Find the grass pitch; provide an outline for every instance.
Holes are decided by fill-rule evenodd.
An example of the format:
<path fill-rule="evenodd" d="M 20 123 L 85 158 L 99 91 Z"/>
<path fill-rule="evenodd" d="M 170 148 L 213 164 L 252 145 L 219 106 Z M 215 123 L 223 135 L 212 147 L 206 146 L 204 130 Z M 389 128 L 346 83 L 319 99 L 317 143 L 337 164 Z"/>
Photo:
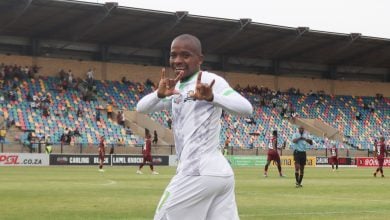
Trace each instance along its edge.
<path fill-rule="evenodd" d="M 176 168 L 168 167 L 156 167 L 161 175 L 150 175 L 149 167 L 144 167 L 144 175 L 135 175 L 136 167 L 106 167 L 106 173 L 99 173 L 96 167 L 0 167 L 0 219 L 4 220 L 17 219 L 69 219 L 73 220 L 78 219 L 133 219 L 137 220 L 148 219 L 153 219 L 155 209 L 164 189 L 174 174 Z M 262 168 L 236 168 L 236 198 L 241 220 L 276 219 L 355 219 L 388 219 L 390 215 L 390 170 L 385 168 L 385 175 L 388 174 L 388 178 L 372 177 L 373 168 L 340 168 L 338 172 L 332 172 L 330 168 L 306 168 L 303 183 L 303 188 L 296 188 L 293 168 L 283 168 L 287 178 L 279 178 L 273 166 L 269 172 L 269 177 L 264 178 Z"/>

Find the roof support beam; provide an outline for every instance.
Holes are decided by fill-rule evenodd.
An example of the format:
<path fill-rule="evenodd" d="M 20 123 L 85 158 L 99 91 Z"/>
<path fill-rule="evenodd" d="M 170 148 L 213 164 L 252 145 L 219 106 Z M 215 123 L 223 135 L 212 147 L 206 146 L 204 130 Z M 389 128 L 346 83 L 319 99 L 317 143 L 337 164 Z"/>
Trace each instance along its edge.
<path fill-rule="evenodd" d="M 279 75 L 280 73 L 280 61 L 278 60 L 272 60 L 272 68 L 271 70 L 273 75 Z"/>
<path fill-rule="evenodd" d="M 33 38 L 31 40 L 31 56 L 39 56 L 40 54 L 40 44 L 39 39 Z"/>
<path fill-rule="evenodd" d="M 333 79 L 333 80 L 337 78 L 337 66 L 329 66 L 329 68 L 327 72 L 326 70 L 323 74 L 323 78 L 328 79 Z"/>
<path fill-rule="evenodd" d="M 299 27 L 297 28 L 296 29 L 296 34 L 294 38 L 290 41 L 283 45 L 272 54 L 271 57 L 273 59 L 279 59 L 278 55 L 279 55 L 280 52 L 287 49 L 288 48 L 301 38 L 305 33 L 309 32 L 309 27 Z"/>
<path fill-rule="evenodd" d="M 33 0 L 22 0 L 26 2 L 25 6 L 19 11 L 18 12 L 14 18 L 9 22 L 7 24 L 0 28 L 0 33 L 1 33 L 7 28 L 12 25 L 27 11 L 31 4 Z"/>
<path fill-rule="evenodd" d="M 80 33 L 76 34 L 72 36 L 72 40 L 73 42 L 81 40 L 82 38 L 97 27 L 109 16 L 112 11 L 118 7 L 118 3 L 114 2 L 106 2 L 103 6 L 103 7 L 105 11 L 104 15 L 95 22 L 94 23 L 94 24 L 85 30 Z M 72 44 L 73 43 L 68 43 L 56 49 L 63 49 L 68 46 Z"/>
<path fill-rule="evenodd" d="M 252 21 L 251 19 L 247 18 L 241 18 L 239 21 L 239 25 L 237 29 L 236 29 L 230 34 L 226 37 L 226 39 L 215 46 L 208 50 L 209 53 L 212 53 L 225 45 L 230 42 L 240 33 L 248 26 L 249 26 Z"/>
<path fill-rule="evenodd" d="M 166 26 L 162 25 L 163 31 L 160 29 L 149 31 L 147 31 L 141 34 L 145 37 L 140 38 L 138 35 L 137 39 L 143 39 L 141 40 L 143 41 L 138 43 L 144 47 L 151 47 L 157 42 L 164 38 L 167 34 L 172 32 L 181 22 L 183 20 L 188 16 L 188 11 L 176 11 L 175 14 L 176 18 L 174 22 L 170 22 L 165 25 Z M 147 36 L 154 36 L 152 37 L 146 37 Z"/>
<path fill-rule="evenodd" d="M 82 32 L 77 35 L 75 35 L 72 37 L 74 41 L 82 39 L 82 38 L 97 27 L 109 16 L 112 11 L 118 7 L 118 3 L 114 2 L 106 2 L 103 6 L 103 7 L 105 11 L 102 17 L 101 17 L 91 26 Z"/>
<path fill-rule="evenodd" d="M 99 47 L 99 55 L 98 60 L 105 62 L 105 61 L 109 61 L 109 45 L 104 44 L 100 44 Z"/>
<path fill-rule="evenodd" d="M 330 63 L 334 65 L 340 63 L 339 61 L 338 63 L 338 57 L 340 57 L 340 53 L 341 54 L 345 51 L 362 36 L 361 35 L 360 33 L 352 33 L 348 35 L 347 43 L 343 46 L 341 47 L 337 50 L 331 55 L 328 57 L 330 58 L 325 61 L 326 63 Z"/>
<path fill-rule="evenodd" d="M 388 69 L 387 73 L 384 74 L 384 82 L 390 82 L 390 69 Z"/>

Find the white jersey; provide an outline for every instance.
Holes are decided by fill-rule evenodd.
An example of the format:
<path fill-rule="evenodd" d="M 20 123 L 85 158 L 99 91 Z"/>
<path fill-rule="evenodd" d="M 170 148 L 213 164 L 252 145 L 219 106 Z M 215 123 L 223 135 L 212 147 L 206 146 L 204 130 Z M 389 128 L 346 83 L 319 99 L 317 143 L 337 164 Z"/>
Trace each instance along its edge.
<path fill-rule="evenodd" d="M 159 99 L 156 92 L 150 94 L 141 99 L 137 105 L 137 111 L 145 113 L 160 111 L 166 108 L 172 108 L 172 124 L 174 128 L 174 134 L 176 151 L 179 161 L 177 170 L 177 174 L 188 175 L 233 176 L 233 171 L 219 149 L 219 138 L 221 126 L 220 119 L 223 109 L 231 113 L 245 115 L 252 113 L 252 106 L 245 98 L 231 88 L 223 78 L 215 74 L 207 72 L 202 72 L 202 83 L 210 84 L 214 78 L 215 82 L 213 89 L 214 98 L 212 102 L 195 100 L 190 95 L 194 93 L 198 74 L 195 74 L 185 81 L 177 83 L 176 88 L 180 93 L 163 99 Z"/>

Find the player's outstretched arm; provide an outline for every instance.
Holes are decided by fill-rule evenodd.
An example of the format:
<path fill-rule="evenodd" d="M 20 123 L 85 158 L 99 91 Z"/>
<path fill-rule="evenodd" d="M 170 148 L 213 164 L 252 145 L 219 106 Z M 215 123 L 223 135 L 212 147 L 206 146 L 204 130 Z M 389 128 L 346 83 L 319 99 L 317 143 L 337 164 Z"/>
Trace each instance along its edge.
<path fill-rule="evenodd" d="M 201 83 L 202 77 L 201 71 L 198 75 L 195 91 L 194 98 L 200 100 L 204 100 L 208 101 L 212 103 L 216 106 L 220 107 L 232 114 L 241 115 L 251 115 L 253 111 L 253 108 L 250 102 L 230 87 L 228 83 L 222 78 L 218 77 L 217 81 L 216 79 L 211 80 L 210 84 L 206 83 Z"/>
<path fill-rule="evenodd" d="M 175 86 L 177 83 L 181 78 L 183 74 L 184 73 L 180 73 L 175 79 L 167 78 L 166 79 L 165 72 L 165 68 L 163 68 L 161 74 L 161 78 L 159 82 L 158 89 L 154 92 L 147 95 L 140 100 L 137 104 L 137 109 L 136 107 L 137 112 L 144 113 L 149 113 L 163 110 L 164 109 L 170 109 L 171 107 L 171 102 L 170 98 L 173 94 L 177 94 L 178 92 L 179 91 L 175 90 Z"/>

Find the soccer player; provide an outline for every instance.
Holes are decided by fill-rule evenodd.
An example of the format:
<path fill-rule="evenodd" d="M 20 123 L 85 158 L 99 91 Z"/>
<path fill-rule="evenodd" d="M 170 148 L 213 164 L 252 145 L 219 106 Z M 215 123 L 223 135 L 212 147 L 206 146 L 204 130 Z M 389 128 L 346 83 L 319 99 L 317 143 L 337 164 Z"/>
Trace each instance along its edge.
<path fill-rule="evenodd" d="M 143 166 L 147 163 L 149 163 L 150 168 L 152 172 L 153 175 L 159 174 L 158 172 L 154 171 L 153 162 L 152 164 L 151 147 L 151 136 L 149 131 L 147 131 L 145 137 L 145 143 L 142 151 L 143 155 L 143 160 L 142 164 L 140 164 L 139 168 L 136 173 L 139 174 L 143 174 L 143 172 L 141 170 Z"/>
<path fill-rule="evenodd" d="M 338 170 L 338 150 L 335 144 L 334 143 L 330 149 L 330 155 L 331 155 L 329 159 L 332 166 L 332 170 L 334 171 Z"/>
<path fill-rule="evenodd" d="M 307 143 L 308 144 L 312 145 L 313 143 L 314 142 L 310 139 L 306 137 L 308 136 L 304 133 L 304 128 L 305 127 L 301 126 L 298 129 L 298 133 L 293 134 L 293 143 L 292 147 L 294 151 L 295 170 L 296 186 L 297 188 L 302 187 L 302 181 L 304 174 L 304 170 L 306 163 L 306 151 L 308 147 Z"/>
<path fill-rule="evenodd" d="M 99 148 L 98 146 L 99 156 L 99 170 L 100 172 L 104 172 L 103 167 L 105 156 L 105 138 L 103 135 L 100 139 Z"/>
<path fill-rule="evenodd" d="M 162 70 L 160 82 L 156 91 L 142 98 L 137 105 L 137 112 L 148 113 L 168 109 L 172 109 L 173 130 L 175 141 L 176 154 L 178 159 L 178 165 L 176 174 L 168 185 L 160 201 L 155 214 L 154 220 L 167 219 L 239 219 L 234 190 L 234 175 L 231 167 L 219 149 L 219 139 L 221 126 L 220 119 L 223 109 L 233 114 L 246 115 L 252 114 L 253 109 L 249 101 L 233 90 L 223 78 L 213 73 L 199 70 L 204 58 L 202 52 L 201 43 L 197 37 L 188 34 L 184 34 L 177 37 L 172 41 L 170 55 L 170 65 L 176 75 L 176 78 L 167 78 L 165 69 Z"/>
<path fill-rule="evenodd" d="M 374 177 L 376 177 L 379 170 L 381 174 L 381 177 L 384 177 L 383 169 L 383 165 L 385 156 L 385 154 L 387 151 L 385 144 L 385 140 L 383 136 L 381 138 L 380 136 L 379 142 L 377 142 L 374 146 L 374 156 L 377 158 L 378 162 L 378 167 L 374 173 L 373 174 Z"/>
<path fill-rule="evenodd" d="M 276 162 L 280 177 L 284 177 L 284 175 L 282 173 L 280 158 L 278 151 L 277 141 L 278 135 L 277 137 L 277 132 L 275 129 L 272 133 L 271 145 L 268 151 L 267 158 L 267 162 L 264 169 L 264 177 L 268 177 L 268 168 L 271 162 L 272 161 Z"/>

